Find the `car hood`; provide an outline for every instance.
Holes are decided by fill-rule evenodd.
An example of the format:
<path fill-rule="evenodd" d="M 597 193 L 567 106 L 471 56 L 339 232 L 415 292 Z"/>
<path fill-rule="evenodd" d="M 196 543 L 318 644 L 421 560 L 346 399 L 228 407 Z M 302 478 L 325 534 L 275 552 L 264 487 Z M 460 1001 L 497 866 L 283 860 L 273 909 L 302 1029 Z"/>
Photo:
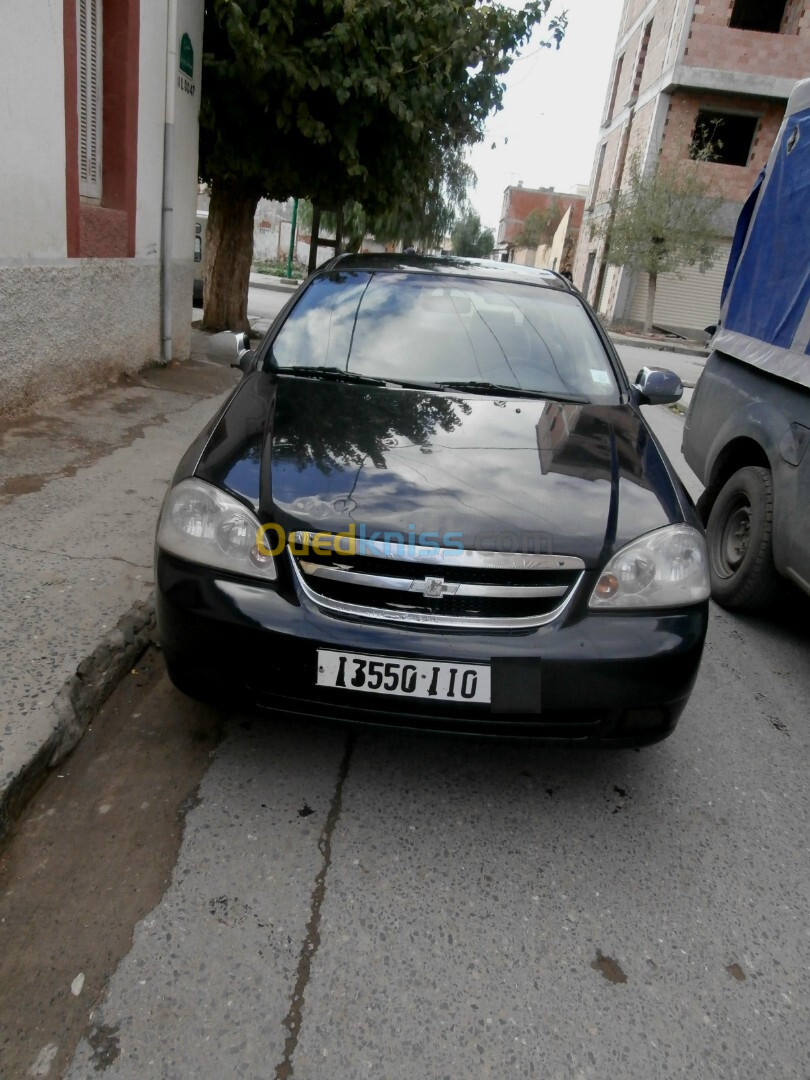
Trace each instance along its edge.
<path fill-rule="evenodd" d="M 608 406 L 415 390 L 392 386 L 352 384 L 259 373 L 245 380 L 209 439 L 194 472 L 251 504 L 263 523 L 272 521 L 292 531 L 352 532 L 361 537 L 482 550 L 542 552 L 579 556 L 590 566 L 600 565 L 611 553 L 639 535 L 684 518 L 678 494 L 660 452 L 638 412 L 629 405 Z"/>

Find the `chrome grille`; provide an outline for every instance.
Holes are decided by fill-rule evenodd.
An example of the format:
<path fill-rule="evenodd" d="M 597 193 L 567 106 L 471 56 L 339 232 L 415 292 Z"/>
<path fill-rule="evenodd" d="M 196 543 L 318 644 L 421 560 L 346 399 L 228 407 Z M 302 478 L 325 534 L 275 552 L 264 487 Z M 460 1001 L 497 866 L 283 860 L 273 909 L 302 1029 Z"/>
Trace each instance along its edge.
<path fill-rule="evenodd" d="M 334 551 L 324 551 L 323 534 L 316 534 L 320 544 L 314 548 L 312 534 L 297 533 L 289 550 L 296 576 L 305 594 L 323 609 L 348 617 L 461 628 L 513 629 L 542 625 L 556 619 L 572 598 L 584 570 L 584 563 L 576 557 L 541 554 L 465 551 L 353 540 L 349 551 L 344 538 L 337 538 Z"/>

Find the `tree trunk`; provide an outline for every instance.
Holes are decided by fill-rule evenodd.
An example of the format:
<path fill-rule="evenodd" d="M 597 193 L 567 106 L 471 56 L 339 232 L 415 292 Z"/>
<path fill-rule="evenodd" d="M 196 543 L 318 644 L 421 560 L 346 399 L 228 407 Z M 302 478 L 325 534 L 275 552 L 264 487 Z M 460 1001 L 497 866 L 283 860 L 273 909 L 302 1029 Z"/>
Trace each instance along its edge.
<path fill-rule="evenodd" d="M 257 196 L 239 187 L 220 181 L 213 184 L 207 225 L 204 273 L 204 307 L 203 328 L 212 331 L 250 331 L 247 316 L 247 299 L 253 251 L 254 214 L 258 200 Z"/>
<path fill-rule="evenodd" d="M 308 274 L 313 273 L 317 265 L 318 259 L 321 211 L 319 203 L 313 201 L 312 206 L 312 217 L 309 258 L 308 263 Z"/>
<path fill-rule="evenodd" d="M 651 333 L 652 327 L 657 285 L 657 273 L 649 273 L 647 304 L 646 309 L 644 328 L 645 333 Z"/>

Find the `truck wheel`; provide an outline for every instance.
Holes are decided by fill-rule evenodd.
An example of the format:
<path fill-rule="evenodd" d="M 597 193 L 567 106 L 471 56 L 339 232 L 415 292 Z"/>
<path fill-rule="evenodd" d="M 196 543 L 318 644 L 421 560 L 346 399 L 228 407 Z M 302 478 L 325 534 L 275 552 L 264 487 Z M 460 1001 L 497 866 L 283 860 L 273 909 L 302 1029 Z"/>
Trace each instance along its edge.
<path fill-rule="evenodd" d="M 707 533 L 712 595 L 719 604 L 730 609 L 754 609 L 767 606 L 774 598 L 779 580 L 772 559 L 773 502 L 771 472 L 765 467 L 747 466 L 734 473 L 720 491 L 709 514 Z"/>

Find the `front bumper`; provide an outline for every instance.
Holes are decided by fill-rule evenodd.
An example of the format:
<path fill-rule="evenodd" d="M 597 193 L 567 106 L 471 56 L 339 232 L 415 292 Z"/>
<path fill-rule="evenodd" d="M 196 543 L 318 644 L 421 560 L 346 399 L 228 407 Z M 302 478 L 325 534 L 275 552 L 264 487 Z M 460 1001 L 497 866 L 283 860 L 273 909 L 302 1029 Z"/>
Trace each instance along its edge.
<path fill-rule="evenodd" d="M 157 619 L 170 674 L 179 687 L 198 696 L 244 701 L 289 712 L 346 721 L 487 734 L 601 739 L 636 744 L 662 739 L 672 731 L 692 689 L 700 661 L 707 624 L 707 603 L 674 612 L 593 614 L 586 606 L 592 584 L 587 573 L 577 599 L 558 622 L 524 631 L 498 631 L 430 629 L 332 617 L 314 604 L 287 580 L 276 589 L 158 553 L 156 564 Z M 495 706 L 414 699 L 316 686 L 317 650 L 322 647 L 384 656 L 490 665 Z"/>

